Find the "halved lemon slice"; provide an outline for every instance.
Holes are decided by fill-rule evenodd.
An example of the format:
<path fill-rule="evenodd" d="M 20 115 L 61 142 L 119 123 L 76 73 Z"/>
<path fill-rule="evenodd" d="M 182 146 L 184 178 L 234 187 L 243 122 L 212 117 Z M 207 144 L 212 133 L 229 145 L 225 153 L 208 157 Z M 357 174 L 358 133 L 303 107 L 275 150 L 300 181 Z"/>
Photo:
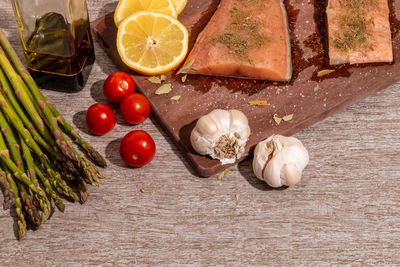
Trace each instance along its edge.
<path fill-rule="evenodd" d="M 175 7 L 177 14 L 180 14 L 182 12 L 185 7 L 187 3 L 187 0 L 172 0 L 173 3 Z"/>
<path fill-rule="evenodd" d="M 128 67 L 140 73 L 148 75 L 155 75 L 167 72 L 171 70 L 183 61 L 188 51 L 188 31 L 179 21 L 169 16 L 162 14 L 146 11 L 139 11 L 125 19 L 119 26 L 117 36 L 117 49 L 122 60 Z"/>
<path fill-rule="evenodd" d="M 121 22 L 126 18 L 134 13 L 138 11 L 149 11 L 168 15 L 176 18 L 178 14 L 176 11 L 175 6 L 172 0 L 120 0 L 116 8 L 114 15 L 114 21 L 117 26 L 118 27 Z"/>

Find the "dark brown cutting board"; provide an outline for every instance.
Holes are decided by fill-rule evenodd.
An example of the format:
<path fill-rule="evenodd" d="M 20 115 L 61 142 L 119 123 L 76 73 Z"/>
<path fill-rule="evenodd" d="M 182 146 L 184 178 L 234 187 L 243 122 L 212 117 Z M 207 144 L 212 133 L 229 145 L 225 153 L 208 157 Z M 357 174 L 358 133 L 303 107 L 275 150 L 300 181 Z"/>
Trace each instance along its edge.
<path fill-rule="evenodd" d="M 228 109 L 239 109 L 247 115 L 252 132 L 247 145 L 246 156 L 250 153 L 257 143 L 273 134 L 291 135 L 364 98 L 400 80 L 400 37 L 397 33 L 399 29 L 399 23 L 395 16 L 400 17 L 400 1 L 390 0 L 394 51 L 395 59 L 393 64 L 371 64 L 356 66 L 337 66 L 334 73 L 318 78 L 316 74 L 318 70 L 331 69 L 323 52 L 326 47 L 323 40 L 325 23 L 323 13 L 325 1 L 308 1 L 290 0 L 285 2 L 288 13 L 291 32 L 292 56 L 294 63 L 294 75 L 291 83 L 277 83 L 261 81 L 194 75 L 188 75 L 186 82 L 181 81 L 182 75 L 175 75 L 177 69 L 167 74 L 167 80 L 163 83 L 172 83 L 173 91 L 165 95 L 154 95 L 155 90 L 160 86 L 148 81 L 145 77 L 131 71 L 141 92 L 148 98 L 152 106 L 152 113 L 169 133 L 174 141 L 182 148 L 201 176 L 210 176 L 228 167 L 227 165 L 222 166 L 219 161 L 195 154 L 190 144 L 190 133 L 199 117 L 217 108 Z M 196 37 L 207 23 L 218 5 L 219 0 L 188 0 L 188 4 L 178 19 L 188 28 L 190 35 L 189 49 L 193 46 Z M 117 52 L 115 43 L 116 31 L 113 20 L 113 14 L 108 14 L 92 23 L 94 32 L 116 64 L 123 70 L 130 71 L 121 61 Z M 273 118 L 274 114 L 280 117 L 294 113 L 293 119 L 278 125 Z M 268 100 L 269 106 L 252 106 L 247 103 L 251 100 Z M 170 100 L 171 96 L 181 95 L 178 101 Z"/>

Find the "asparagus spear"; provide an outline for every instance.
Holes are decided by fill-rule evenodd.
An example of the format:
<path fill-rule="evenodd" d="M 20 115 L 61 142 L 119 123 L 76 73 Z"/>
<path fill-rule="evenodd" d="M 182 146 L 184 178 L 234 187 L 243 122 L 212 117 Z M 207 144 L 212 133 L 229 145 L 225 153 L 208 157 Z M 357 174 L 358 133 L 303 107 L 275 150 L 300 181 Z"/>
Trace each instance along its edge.
<path fill-rule="evenodd" d="M 57 146 L 55 144 L 53 139 L 51 143 L 53 145 L 51 147 L 41 136 L 30 122 L 23 111 L 15 98 L 6 78 L 0 66 L 0 82 L 3 86 L 2 89 L 0 85 L 0 93 L 4 93 L 3 94 L 4 99 L 10 108 L 10 112 L 14 111 L 16 117 L 20 117 L 22 121 L 25 126 L 29 131 L 36 142 L 48 152 L 49 152 L 52 157 L 56 159 L 55 164 L 62 169 L 66 168 L 73 172 L 77 171 L 76 170 L 72 163 L 67 160 L 60 152 Z M 68 179 L 73 180 L 70 174 L 68 172 Z M 61 165 L 58 161 L 62 161 Z"/>
<path fill-rule="evenodd" d="M 26 93 L 27 89 L 25 84 L 19 76 L 15 72 L 13 67 L 7 58 L 2 48 L 0 48 L 0 64 L 14 87 L 16 95 L 30 116 L 39 132 L 51 145 L 54 141 L 47 129 L 42 119 L 35 108 L 29 97 Z M 66 157 L 74 160 L 74 153 L 67 149 L 64 148 L 68 146 L 66 146 L 64 141 L 57 142 L 58 138 L 56 137 L 60 135 L 60 131 L 55 128 L 53 134 L 56 138 L 56 142 Z M 6 102 L 4 94 L 0 100 L 5 100 L 2 102 Z M 50 121 L 51 126 L 55 124 L 54 120 L 53 123 Z M 28 146 L 30 144 L 27 142 Z M 13 119 L 10 120 L 13 121 Z"/>
<path fill-rule="evenodd" d="M 62 212 L 64 212 L 65 207 L 63 201 L 61 200 L 53 189 L 47 178 L 45 178 L 41 171 L 35 166 L 34 165 L 34 170 L 37 176 L 40 180 L 44 187 L 46 192 L 53 200 L 57 208 Z"/>
<path fill-rule="evenodd" d="M 20 241 L 25 235 L 27 230 L 27 227 L 24 215 L 22 209 L 22 205 L 21 200 L 19 196 L 19 192 L 17 187 L 15 183 L 10 174 L 2 168 L 6 168 L 2 166 L 4 164 L 1 164 L 0 172 L 2 172 L 5 177 L 6 177 L 11 189 L 13 193 L 14 198 L 15 210 L 18 217 L 18 223 L 17 221 L 18 227 L 18 233 L 17 237 Z"/>
<path fill-rule="evenodd" d="M 77 143 L 87 154 L 90 159 L 97 164 L 102 167 L 106 167 L 106 162 L 102 156 L 89 144 L 83 139 L 65 119 L 49 101 L 45 97 L 40 91 L 36 84 L 34 80 L 21 61 L 13 48 L 6 37 L 3 31 L 0 28 L 0 44 L 8 56 L 15 67 L 18 73 L 23 79 L 28 86 L 32 95 L 33 95 L 35 100 L 39 103 L 43 103 L 44 106 L 48 105 L 53 115 L 58 123 L 62 125 L 63 129 L 71 136 L 75 143 Z"/>
<path fill-rule="evenodd" d="M 44 101 L 38 101 L 38 103 L 45 116 L 45 120 L 51 131 L 51 132 L 55 139 L 57 144 L 64 156 L 74 162 L 77 167 L 81 170 L 85 176 L 86 181 L 94 185 L 98 184 L 98 178 L 103 178 L 104 176 L 72 147 L 72 145 L 69 141 L 63 134 L 58 126 L 54 116 L 47 105 Z M 14 87 L 18 98 L 32 118 L 38 131 L 44 136 L 46 133 L 46 128 L 42 119 L 35 108 L 34 105 L 27 94 L 28 89 L 25 84 L 15 72 L 12 66 L 8 60 L 2 48 L 0 48 L 0 64 Z M 51 137 L 45 137 L 45 139 L 49 139 Z"/>
<path fill-rule="evenodd" d="M 34 169 L 34 164 L 29 149 L 23 139 L 21 137 L 21 146 L 26 146 L 23 149 L 25 159 L 28 166 L 28 170 L 30 174 L 30 176 L 33 182 L 38 185 L 38 183 L 36 177 L 36 173 Z M 59 197 L 55 194 L 53 188 L 52 190 L 51 185 L 50 188 L 46 188 L 47 193 L 53 198 L 55 202 L 57 207 L 61 210 L 64 210 L 62 200 L 60 204 L 60 200 Z M 1 74 L 2 70 L 0 68 L 0 80 L 1 78 Z M 26 195 L 24 199 L 29 200 L 27 196 Z M 46 179 L 47 185 L 50 185 Z M 66 191 L 72 191 L 71 189 L 69 190 L 63 190 Z M 26 115 L 22 113 L 22 117 Z M 20 156 L 19 158 L 19 162 L 21 160 Z M 11 132 L 11 129 L 7 130 Z M 14 143 L 16 142 L 14 139 Z M 18 106 L 19 108 L 19 105 L 15 105 Z"/>
<path fill-rule="evenodd" d="M 24 166 L 21 155 L 20 150 L 20 146 L 15 137 L 13 133 L 11 128 L 3 115 L 0 110 L 0 125 L 1 131 L 5 138 L 12 157 L 17 167 L 24 173 Z M 35 227 L 40 226 L 40 214 L 39 212 L 33 203 L 33 196 L 26 189 L 24 184 L 18 181 L 16 183 L 19 189 L 21 198 L 22 200 L 24 209 L 27 214 L 29 219 Z"/>
<path fill-rule="evenodd" d="M 30 132 L 34 140 L 46 150 L 46 151 L 51 152 L 52 150 L 50 146 L 37 131 L 34 126 L 31 122 L 27 117 L 25 113 L 20 106 L 20 105 L 15 97 L 13 90 L 11 90 L 11 87 L 1 67 L 0 68 L 0 90 L 9 106 L 13 108 L 15 113 L 19 116 L 25 126 Z"/>
<path fill-rule="evenodd" d="M 88 193 L 87 186 L 86 182 L 80 177 L 78 179 L 78 190 L 80 197 L 80 202 L 81 204 L 85 203 L 88 197 Z"/>
<path fill-rule="evenodd" d="M 51 103 L 47 102 L 49 104 L 50 108 L 57 120 L 59 124 L 61 124 L 64 130 L 65 131 L 69 134 L 76 144 L 77 144 L 85 151 L 87 156 L 96 164 L 101 167 L 105 167 L 108 165 L 107 164 L 104 158 L 89 144 L 85 141 L 65 119 Z"/>
<path fill-rule="evenodd" d="M 38 176 L 47 194 L 53 199 L 56 206 L 61 212 L 64 212 L 64 205 L 62 201 L 55 192 L 51 186 L 48 180 L 35 165 L 30 151 L 29 148 L 23 140 L 24 139 L 20 139 L 22 152 L 23 157 L 26 163 L 27 168 L 29 173 L 30 173 L 30 177 L 32 181 L 33 182 L 39 186 L 37 179 Z"/>
<path fill-rule="evenodd" d="M 2 112 L 0 110 L 0 127 L 1 131 L 5 138 L 8 144 L 9 149 L 13 158 L 14 162 L 18 168 L 22 171 L 24 171 L 24 166 L 22 160 L 22 158 L 20 152 L 20 147 L 14 136 L 14 135 L 5 117 L 4 117 Z"/>
<path fill-rule="evenodd" d="M 61 178 L 60 174 L 52 168 L 48 162 L 46 155 L 42 152 L 40 148 L 37 144 L 32 138 L 28 130 L 24 128 L 24 126 L 18 117 L 13 111 L 11 107 L 8 104 L 1 92 L 0 93 L 0 110 L 2 110 L 9 120 L 13 122 L 13 127 L 17 130 L 21 137 L 24 141 L 35 153 L 49 176 L 50 181 L 54 188 L 56 188 L 59 193 L 65 195 L 68 199 L 73 200 L 79 200 L 79 198 L 73 191 Z M 68 164 L 64 165 L 68 167 Z"/>
<path fill-rule="evenodd" d="M 59 129 L 58 125 L 53 122 L 57 120 L 47 107 L 40 101 L 36 102 L 31 100 L 33 103 L 33 105 L 38 104 L 38 112 L 44 115 L 45 121 L 46 123 L 53 132 L 54 136 L 57 140 L 57 144 L 59 144 L 60 148 L 64 153 L 64 155 L 74 162 L 75 162 L 77 167 L 82 170 L 86 181 L 93 185 L 98 185 L 98 178 L 104 178 L 104 175 L 93 166 L 85 157 L 80 155 L 75 149 L 70 142 L 62 133 Z M 29 96 L 29 89 L 25 91 Z"/>
<path fill-rule="evenodd" d="M 2 48 L 0 48 L 0 64 L 7 77 L 14 89 L 16 95 L 23 106 L 26 110 L 33 122 L 36 128 L 43 137 L 47 140 L 52 139 L 42 119 L 39 115 L 35 107 L 30 103 L 29 98 L 26 94 L 26 90 L 24 90 L 26 86 L 22 80 L 21 77 L 16 74 L 14 69 L 10 62 L 6 56 Z"/>
<path fill-rule="evenodd" d="M 9 169 L 13 176 L 23 183 L 28 186 L 28 188 L 32 191 L 39 202 L 42 211 L 41 218 L 41 223 L 44 223 L 48 218 L 50 216 L 51 208 L 50 204 L 44 191 L 39 187 L 34 184 L 27 176 L 24 172 L 19 169 L 11 159 L 9 151 L 6 145 L 2 135 L 0 135 L 0 158 L 4 165 Z"/>
<path fill-rule="evenodd" d="M 49 181 L 53 187 L 57 190 L 57 192 L 63 195 L 67 198 L 72 201 L 77 201 L 80 199 L 79 198 L 75 192 L 71 189 L 61 177 L 59 173 L 52 168 L 47 162 L 42 162 L 42 167 L 47 173 L 49 177 Z"/>
<path fill-rule="evenodd" d="M 10 185 L 7 180 L 6 173 L 2 171 L 0 171 L 0 187 L 3 193 L 4 198 L 3 205 L 3 209 L 5 210 L 10 209 L 14 202 L 13 201 L 14 197 Z"/>

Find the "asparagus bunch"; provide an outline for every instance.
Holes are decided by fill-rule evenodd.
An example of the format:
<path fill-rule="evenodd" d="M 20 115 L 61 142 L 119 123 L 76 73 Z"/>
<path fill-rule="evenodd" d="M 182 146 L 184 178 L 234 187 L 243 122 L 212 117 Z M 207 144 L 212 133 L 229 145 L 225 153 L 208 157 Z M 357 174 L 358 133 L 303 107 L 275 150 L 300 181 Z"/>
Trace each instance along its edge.
<path fill-rule="evenodd" d="M 0 28 L 0 168 L 0 187 L 4 196 L 3 209 L 14 207 L 17 215 L 18 239 L 22 238 L 27 230 L 27 225 L 37 228 L 47 220 L 52 212 L 52 201 L 62 213 L 65 207 L 61 196 L 70 201 L 79 201 L 84 204 L 88 196 L 87 184 L 98 185 L 100 179 L 105 177 L 86 157 L 100 167 L 106 167 L 106 162 L 102 156 L 82 138 L 41 92 L 2 31 Z M 85 152 L 82 154 L 73 146 L 72 141 Z"/>

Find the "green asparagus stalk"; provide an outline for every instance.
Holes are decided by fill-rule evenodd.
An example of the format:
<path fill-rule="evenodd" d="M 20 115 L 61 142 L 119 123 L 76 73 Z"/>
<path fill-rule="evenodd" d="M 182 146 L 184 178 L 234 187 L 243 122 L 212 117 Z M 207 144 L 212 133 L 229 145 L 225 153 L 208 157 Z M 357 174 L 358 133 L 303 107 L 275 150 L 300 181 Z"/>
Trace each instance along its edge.
<path fill-rule="evenodd" d="M 46 151 L 51 152 L 52 150 L 48 142 L 44 140 L 42 136 L 38 133 L 34 126 L 28 118 L 15 97 L 13 90 L 11 90 L 11 87 L 1 67 L 0 68 L 0 90 L 9 106 L 13 108 L 15 113 L 19 116 L 25 126 L 30 132 L 34 140 L 46 150 Z"/>
<path fill-rule="evenodd" d="M 0 110 L 0 125 L 1 131 L 6 140 L 9 149 L 12 157 L 17 167 L 24 173 L 24 165 L 22 159 L 20 150 L 20 146 L 15 137 L 13 133 L 11 128 Z M 40 214 L 33 202 L 33 196 L 28 192 L 23 183 L 17 181 L 16 183 L 19 189 L 21 198 L 22 200 L 24 209 L 28 216 L 27 216 L 34 226 L 40 226 Z"/>
<path fill-rule="evenodd" d="M 12 131 L 5 117 L 4 117 L 2 112 L 0 110 L 0 127 L 1 131 L 5 138 L 8 144 L 8 146 L 15 164 L 22 171 L 24 171 L 24 166 L 22 160 L 22 158 L 20 152 L 20 146 L 16 140 Z"/>
<path fill-rule="evenodd" d="M 77 181 L 78 181 L 77 187 L 78 185 L 78 190 L 80 198 L 80 202 L 81 204 L 85 203 L 88 197 L 88 191 L 86 182 L 80 177 L 79 177 Z"/>
<path fill-rule="evenodd" d="M 50 102 L 43 95 L 38 89 L 38 91 L 42 100 L 37 101 L 29 89 L 26 92 L 29 97 L 30 97 L 31 101 L 36 108 L 38 112 L 42 118 L 46 118 L 44 111 L 43 105 L 39 103 L 46 103 L 52 112 L 53 120 L 63 127 L 64 132 L 66 132 L 76 144 L 78 144 L 85 152 L 88 157 L 97 165 L 102 167 L 106 167 L 106 162 L 102 156 L 91 146 L 85 141 L 65 119 Z M 67 141 L 67 139 L 63 136 L 63 140 Z M 72 152 L 75 154 L 78 152 L 74 151 Z M 29 75 L 30 79 L 33 78 Z M 36 84 L 33 83 L 36 87 L 37 88 Z"/>
<path fill-rule="evenodd" d="M 62 212 L 64 212 L 65 207 L 63 202 L 62 200 L 53 189 L 51 185 L 48 180 L 36 166 L 34 166 L 34 170 L 37 176 L 40 180 L 45 189 L 46 193 L 52 198 L 57 208 Z"/>
<path fill-rule="evenodd" d="M 58 193 L 64 196 L 68 199 L 72 201 L 78 201 L 79 199 L 78 195 L 71 189 L 61 177 L 59 173 L 52 168 L 48 163 L 44 162 L 42 164 L 42 168 L 46 171 L 49 177 L 49 181 L 53 187 L 54 188 L 56 189 Z"/>
<path fill-rule="evenodd" d="M 34 140 L 30 134 L 29 130 L 26 129 L 23 124 L 19 117 L 15 114 L 13 110 L 9 105 L 6 100 L 6 99 L 2 93 L 0 91 L 0 108 L 3 112 L 3 113 L 9 120 L 13 122 L 13 126 L 21 136 L 30 148 L 36 153 L 39 158 L 46 158 L 45 154 L 42 152 L 40 148 Z"/>
<path fill-rule="evenodd" d="M 39 187 L 34 184 L 23 171 L 20 170 L 10 158 L 10 153 L 6 145 L 2 135 L 0 135 L 0 158 L 4 165 L 9 169 L 13 176 L 26 185 L 27 185 L 30 190 L 35 193 L 35 198 L 39 201 L 40 207 L 42 211 L 41 218 L 41 224 L 45 222 L 48 218 L 50 216 L 51 208 L 50 204 L 45 192 Z"/>
<path fill-rule="evenodd" d="M 97 164 L 102 167 L 106 167 L 106 162 L 102 156 L 89 144 L 77 133 L 74 129 L 48 100 L 44 96 L 40 91 L 35 82 L 21 61 L 13 48 L 6 37 L 3 31 L 0 28 L 0 45 L 4 50 L 4 51 L 15 67 L 18 73 L 29 87 L 30 91 L 37 103 L 44 106 L 43 109 L 46 109 L 46 105 L 49 107 L 51 112 L 56 119 L 57 122 L 62 125 L 63 129 L 71 136 L 75 143 L 77 143 L 87 154 L 90 159 Z"/>
<path fill-rule="evenodd" d="M 49 105 L 51 110 L 59 124 L 63 127 L 64 131 L 66 131 L 76 144 L 78 144 L 86 153 L 86 154 L 89 158 L 91 160 L 96 164 L 101 167 L 105 167 L 108 165 L 107 164 L 104 158 L 89 144 L 85 141 L 65 119 L 51 103 L 47 102 Z"/>
<path fill-rule="evenodd" d="M 36 130 L 24 113 L 21 108 L 14 96 L 12 91 L 9 86 L 7 79 L 2 71 L 0 66 L 0 81 L 3 85 L 3 90 L 0 90 L 0 93 L 3 93 L 3 97 L 10 108 L 10 112 L 14 111 L 16 117 L 20 117 L 23 123 L 29 131 L 36 142 L 48 152 L 52 157 L 56 159 L 55 162 L 57 166 L 63 166 L 63 168 L 67 168 L 72 172 L 76 171 L 76 170 L 72 163 L 67 160 L 60 152 L 58 148 L 54 142 L 49 142 L 53 145 L 51 146 L 47 143 Z"/>
<path fill-rule="evenodd" d="M 11 189 L 13 193 L 14 198 L 15 210 L 18 217 L 18 223 L 17 221 L 18 229 L 18 233 L 17 237 L 20 241 L 25 235 L 27 230 L 27 226 L 24 215 L 23 213 L 21 200 L 19 196 L 19 192 L 17 186 L 11 176 L 11 174 L 5 171 L 5 167 L 1 164 L 0 172 L 3 172 L 3 174 L 6 177 Z"/>
<path fill-rule="evenodd" d="M 104 178 L 104 175 L 99 171 L 84 157 L 79 154 L 75 149 L 67 138 L 63 134 L 60 130 L 58 126 L 54 121 L 58 121 L 50 111 L 47 106 L 42 104 L 45 102 L 38 101 L 38 113 L 44 114 L 45 122 L 53 132 L 55 137 L 57 141 L 56 141 L 60 148 L 64 153 L 64 155 L 74 162 L 75 162 L 77 167 L 82 170 L 86 181 L 93 185 L 98 185 L 98 178 Z M 34 106 L 36 104 L 34 100 L 30 100 Z M 29 90 L 26 90 L 27 94 L 29 94 Z"/>
<path fill-rule="evenodd" d="M 72 145 L 59 128 L 54 116 L 47 105 L 44 101 L 38 101 L 38 103 L 45 116 L 45 120 L 50 129 L 57 144 L 64 156 L 74 162 L 77 167 L 81 170 L 85 176 L 86 181 L 92 184 L 98 184 L 98 178 L 104 178 L 102 174 L 74 149 Z M 8 78 L 16 91 L 16 95 L 29 114 L 39 132 L 44 136 L 46 132 L 46 128 L 42 119 L 35 108 L 34 105 L 27 94 L 28 89 L 20 77 L 15 72 L 12 66 L 8 60 L 2 48 L 0 48 L 0 63 Z M 45 139 L 49 139 L 51 137 L 45 137 Z"/>
<path fill-rule="evenodd" d="M 27 89 L 25 84 L 20 77 L 15 73 L 14 69 L 11 64 L 8 60 L 3 51 L 0 47 L 0 64 L 5 72 L 7 77 L 11 82 L 16 92 L 16 95 L 24 107 L 27 111 L 34 122 L 36 127 L 40 133 L 45 139 L 49 144 L 53 143 L 54 141 L 47 129 L 42 119 L 35 108 L 29 97 L 26 93 Z M 67 149 L 62 149 L 67 146 L 65 146 L 64 142 L 56 142 L 59 146 L 64 154 L 68 158 L 73 159 L 74 153 L 73 153 Z M 54 135 L 57 136 L 60 131 L 55 128 Z M 5 100 L 2 102 L 7 102 L 3 95 L 0 100 Z M 15 113 L 13 117 L 16 117 Z M 24 136 L 25 140 L 27 138 Z M 26 143 L 29 145 L 29 142 Z M 13 119 L 10 120 L 13 121 Z"/>
<path fill-rule="evenodd" d="M 22 138 L 20 138 L 21 148 L 23 157 L 27 167 L 28 177 L 30 177 L 31 181 L 37 185 L 38 186 L 40 186 L 38 180 L 37 181 L 37 176 L 39 177 L 41 181 L 45 191 L 54 201 L 58 209 L 63 212 L 64 210 L 64 205 L 62 201 L 57 195 L 52 188 L 48 181 L 42 174 L 40 170 L 36 170 L 37 168 L 35 165 L 33 158 L 28 146 L 26 144 Z"/>
<path fill-rule="evenodd" d="M 15 181 L 20 191 L 20 194 L 24 210 L 27 216 L 27 217 L 31 223 L 35 228 L 38 228 L 42 222 L 41 216 L 39 211 L 40 205 L 40 203 L 36 204 L 35 202 L 34 196 L 28 193 L 28 190 L 26 189 L 24 184 L 19 181 Z"/>
<path fill-rule="evenodd" d="M 3 193 L 4 198 L 3 205 L 3 209 L 5 210 L 10 209 L 14 202 L 13 201 L 14 198 L 10 185 L 7 180 L 6 173 L 2 171 L 0 171 L 0 186 Z"/>
<path fill-rule="evenodd" d="M 10 121 L 13 121 L 13 125 L 21 137 L 28 146 L 34 151 L 47 173 L 52 184 L 57 190 L 59 193 L 65 195 L 68 199 L 73 200 L 79 200 L 79 198 L 73 191 L 61 178 L 60 174 L 52 168 L 48 162 L 46 155 L 42 152 L 40 148 L 30 135 L 28 130 L 24 128 L 24 126 L 18 117 L 13 111 L 11 107 L 8 104 L 1 92 L 0 93 L 0 108 L 4 113 Z"/>
<path fill-rule="evenodd" d="M 7 77 L 14 89 L 15 93 L 22 105 L 26 110 L 34 124 L 36 128 L 39 132 L 46 140 L 50 140 L 51 138 L 42 119 L 38 113 L 35 107 L 30 103 L 29 98 L 26 94 L 26 90 L 24 90 L 26 86 L 20 76 L 16 74 L 14 69 L 10 62 L 6 56 L 2 48 L 0 48 L 0 64 Z"/>

